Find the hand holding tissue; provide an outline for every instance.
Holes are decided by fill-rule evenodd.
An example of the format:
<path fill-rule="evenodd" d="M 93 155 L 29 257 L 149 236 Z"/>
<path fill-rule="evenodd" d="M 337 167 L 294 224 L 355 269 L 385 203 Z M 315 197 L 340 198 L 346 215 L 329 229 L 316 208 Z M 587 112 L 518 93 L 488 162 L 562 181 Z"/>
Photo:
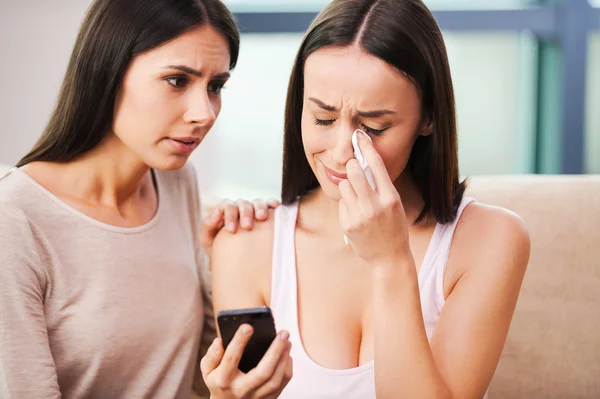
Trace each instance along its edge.
<path fill-rule="evenodd" d="M 362 153 L 358 143 L 358 135 L 361 134 L 370 141 L 372 142 L 372 138 L 360 129 L 356 129 L 353 133 L 351 141 L 353 146 L 354 155 L 365 175 L 369 184 L 374 191 L 376 190 L 376 186 L 374 180 L 372 172 L 368 164 L 366 159 Z M 344 235 L 344 241 L 347 246 L 349 244 L 348 239 L 346 235 Z"/>
<path fill-rule="evenodd" d="M 353 134 L 351 139 L 357 163 L 346 166 L 349 178 L 340 183 L 340 189 L 341 199 L 339 205 L 340 223 L 343 231 L 346 244 L 350 244 L 353 251 L 358 257 L 378 268 L 394 268 L 400 264 L 410 264 L 412 257 L 409 239 L 409 226 L 399 192 L 389 175 L 383 160 L 369 137 L 360 130 L 356 130 Z M 360 167 L 363 172 L 363 176 L 358 175 L 356 165 Z M 363 133 L 365 138 L 360 140 Z"/>

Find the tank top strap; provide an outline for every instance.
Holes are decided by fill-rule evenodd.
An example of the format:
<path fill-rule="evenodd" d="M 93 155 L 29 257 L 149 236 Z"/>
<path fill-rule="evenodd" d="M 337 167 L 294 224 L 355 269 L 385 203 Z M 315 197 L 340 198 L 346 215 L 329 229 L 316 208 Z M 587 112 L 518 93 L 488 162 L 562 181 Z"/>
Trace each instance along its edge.
<path fill-rule="evenodd" d="M 296 282 L 295 241 L 295 229 L 299 206 L 299 200 L 291 204 L 281 205 L 276 208 L 274 214 L 274 235 L 272 264 L 271 295 L 270 306 L 274 313 L 280 313 L 284 314 L 290 311 L 289 307 L 293 307 L 293 303 L 288 303 L 291 299 L 295 304 L 297 287 Z"/>

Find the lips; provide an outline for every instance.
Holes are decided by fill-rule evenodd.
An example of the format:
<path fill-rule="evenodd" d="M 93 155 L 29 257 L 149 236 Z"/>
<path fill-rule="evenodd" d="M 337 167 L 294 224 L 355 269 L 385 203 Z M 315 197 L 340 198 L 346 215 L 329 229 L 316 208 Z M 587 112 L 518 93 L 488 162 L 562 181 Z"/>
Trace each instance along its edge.
<path fill-rule="evenodd" d="M 194 144 L 196 142 L 193 140 L 184 140 L 172 139 L 175 141 L 188 145 Z"/>
<path fill-rule="evenodd" d="M 326 166 L 323 163 L 324 170 L 326 175 L 331 182 L 337 185 L 339 185 L 341 181 L 346 180 L 347 178 L 347 174 L 337 172 L 330 169 Z"/>
<path fill-rule="evenodd" d="M 189 155 L 193 152 L 200 142 L 200 138 L 187 137 L 183 138 L 167 138 L 172 147 L 180 153 L 185 155 Z"/>
<path fill-rule="evenodd" d="M 188 137 L 181 137 L 169 138 L 172 140 L 185 144 L 194 144 L 199 142 L 200 140 L 200 138 L 198 137 L 194 137 L 190 136 Z"/>

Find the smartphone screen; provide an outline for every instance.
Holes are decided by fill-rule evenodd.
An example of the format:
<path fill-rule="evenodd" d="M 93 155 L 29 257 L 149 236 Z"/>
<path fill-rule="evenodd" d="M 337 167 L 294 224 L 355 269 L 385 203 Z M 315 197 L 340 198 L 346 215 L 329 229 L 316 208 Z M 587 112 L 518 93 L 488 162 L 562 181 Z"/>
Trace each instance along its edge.
<path fill-rule="evenodd" d="M 232 340 L 239 327 L 243 324 L 250 324 L 253 328 L 253 334 L 246 346 L 238 367 L 242 372 L 246 373 L 256 367 L 276 337 L 276 331 L 274 322 L 271 311 L 268 307 L 262 307 L 258 308 L 253 308 L 229 310 L 218 312 L 217 319 L 220 335 L 225 349 Z"/>

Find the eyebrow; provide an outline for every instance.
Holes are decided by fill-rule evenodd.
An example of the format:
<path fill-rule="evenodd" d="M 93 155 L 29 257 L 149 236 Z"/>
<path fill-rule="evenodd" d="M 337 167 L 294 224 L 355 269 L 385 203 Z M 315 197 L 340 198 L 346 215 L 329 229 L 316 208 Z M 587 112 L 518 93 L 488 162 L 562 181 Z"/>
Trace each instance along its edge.
<path fill-rule="evenodd" d="M 202 77 L 203 73 L 199 71 L 184 65 L 169 65 L 163 68 L 166 69 L 176 69 L 188 74 L 198 77 Z M 226 79 L 230 77 L 230 73 L 228 72 L 225 72 L 217 74 L 212 78 L 219 79 Z"/>
<path fill-rule="evenodd" d="M 395 115 L 396 112 L 386 109 L 381 110 L 367 111 L 358 111 L 358 115 L 364 118 L 376 118 L 385 115 Z M 326 104 L 320 100 L 312 97 L 308 99 L 313 102 L 321 108 L 327 111 L 332 112 L 338 112 L 338 109 L 336 107 Z"/>

